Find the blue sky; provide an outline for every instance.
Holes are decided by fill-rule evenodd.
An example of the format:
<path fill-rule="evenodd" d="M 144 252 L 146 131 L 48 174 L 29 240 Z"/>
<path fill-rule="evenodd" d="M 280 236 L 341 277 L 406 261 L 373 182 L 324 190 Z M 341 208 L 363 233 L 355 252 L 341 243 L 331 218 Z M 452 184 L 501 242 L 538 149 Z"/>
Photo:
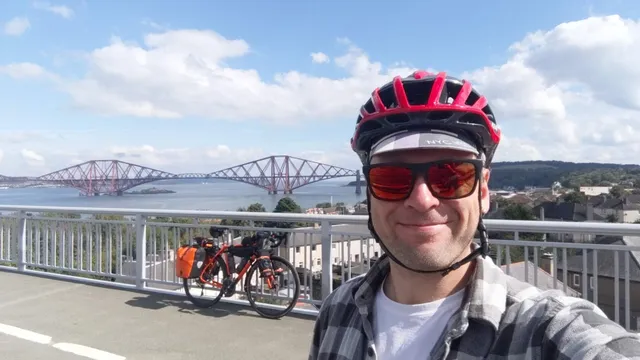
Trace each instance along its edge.
<path fill-rule="evenodd" d="M 337 105 L 344 98 L 331 89 L 344 89 L 341 81 L 349 81 L 349 92 L 369 93 L 378 79 L 388 79 L 390 69 L 432 68 L 480 79 L 479 84 L 491 90 L 499 82 L 487 80 L 486 71 L 499 69 L 515 57 L 510 47 L 537 31 L 550 32 L 561 23 L 584 20 L 590 16 L 619 15 L 626 20 L 640 17 L 640 6 L 630 1 L 551 1 L 521 2 L 502 0 L 488 2 L 456 1 L 454 9 L 449 2 L 396 1 L 392 9 L 388 2 L 288 1 L 166 1 L 58 1 L 54 2 L 0 1 L 0 50 L 0 107 L 3 111 L 0 133 L 2 156 L 0 172 L 9 175 L 36 174 L 95 157 L 113 157 L 114 152 L 127 153 L 126 160 L 156 166 L 169 171 L 209 171 L 272 153 L 298 155 L 355 168 L 358 160 L 346 148 L 363 95 Z M 158 65 L 145 71 L 144 77 L 118 73 L 116 78 L 110 78 L 109 68 L 127 72 L 132 64 L 120 59 L 113 42 L 148 50 L 145 40 L 148 34 L 166 34 L 186 30 L 215 32 L 228 40 L 244 40 L 240 47 L 214 61 L 222 50 L 200 45 L 208 42 L 188 43 L 193 33 L 179 33 L 159 39 L 160 46 L 185 56 L 193 52 L 204 64 L 210 61 L 221 69 L 254 70 L 265 87 L 246 99 L 262 99 L 242 105 L 243 94 L 252 93 L 250 82 L 232 90 L 240 79 L 232 77 L 224 82 L 209 80 L 208 87 L 224 87 L 213 92 L 197 92 L 196 77 L 187 78 L 161 54 L 154 54 Z M 519 118 L 518 109 L 497 105 L 506 117 L 502 129 L 519 144 L 536 148 L 522 150 L 530 158 L 560 158 L 568 152 L 547 153 Z M 277 75 L 295 71 L 315 78 L 334 79 L 335 83 L 308 89 L 304 78 L 283 93 L 271 88 Z M 130 90 L 140 103 L 172 113 L 168 117 L 138 108 L 129 112 L 123 102 L 131 99 Z M 376 76 L 356 75 L 354 68 L 363 59 L 383 66 Z M 548 90 L 556 82 L 541 64 L 547 64 L 549 59 L 525 64 L 543 77 Z M 16 17 L 29 20 L 22 33 L 7 26 Z M 15 71 L 26 64 L 37 65 L 40 71 L 17 77 Z M 581 88 L 589 94 L 589 81 L 575 77 L 572 89 Z M 313 63 L 311 53 L 322 52 L 332 60 L 327 63 Z M 336 58 L 351 53 L 351 65 L 339 66 Z M 96 73 L 96 49 L 103 49 L 100 71 Z M 81 80 L 88 78 L 101 86 L 88 88 Z M 625 161 L 619 155 L 611 155 L 601 160 Z M 211 99 L 216 94 L 229 95 L 230 100 Z M 514 153 L 506 150 L 503 159 L 514 160 Z M 108 98 L 114 94 L 125 99 L 112 102 Z M 543 45 L 528 48 L 527 56 Z M 545 45 L 550 47 L 553 36 L 548 36 Z M 557 79 L 557 84 L 566 85 L 566 79 Z M 575 159 L 585 153 L 570 153 Z M 567 102 L 567 94 L 557 97 Z M 296 102 L 300 95 L 307 102 Z M 193 108 L 190 100 L 199 99 Z M 565 113 L 571 106 L 564 104 Z"/>

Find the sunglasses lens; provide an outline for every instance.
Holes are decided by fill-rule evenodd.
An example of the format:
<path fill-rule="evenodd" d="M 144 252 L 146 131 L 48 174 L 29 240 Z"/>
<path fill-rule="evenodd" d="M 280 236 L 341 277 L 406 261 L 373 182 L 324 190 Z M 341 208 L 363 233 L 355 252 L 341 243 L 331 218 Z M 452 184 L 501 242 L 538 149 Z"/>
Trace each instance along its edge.
<path fill-rule="evenodd" d="M 474 189 L 476 181 L 476 168 L 473 163 L 462 161 L 453 161 L 445 163 L 435 164 L 429 167 L 426 176 L 426 181 L 433 196 L 442 199 L 456 199 L 468 196 Z M 390 201 L 405 199 L 411 192 L 414 185 L 412 171 L 410 168 L 393 165 L 385 165 L 371 168 L 369 171 L 369 186 L 374 196 L 379 199 Z"/>
<path fill-rule="evenodd" d="M 369 186 L 374 196 L 380 199 L 387 200 L 397 200 L 405 198 L 410 192 L 413 186 L 412 173 L 410 169 L 397 166 L 381 166 L 372 168 L 369 172 Z"/>
<path fill-rule="evenodd" d="M 435 197 L 443 199 L 455 199 L 468 196 L 474 189 L 476 181 L 476 169 L 473 163 L 466 162 L 449 162 L 435 165 L 429 168 L 427 175 L 427 182 L 431 191 Z"/>

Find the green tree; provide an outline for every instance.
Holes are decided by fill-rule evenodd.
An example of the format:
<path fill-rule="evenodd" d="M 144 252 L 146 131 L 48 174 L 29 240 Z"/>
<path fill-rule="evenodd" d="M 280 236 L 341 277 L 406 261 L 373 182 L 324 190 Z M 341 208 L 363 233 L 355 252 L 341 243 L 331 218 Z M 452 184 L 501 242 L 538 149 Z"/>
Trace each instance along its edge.
<path fill-rule="evenodd" d="M 282 197 L 279 201 L 273 211 L 273 212 L 278 213 L 302 213 L 302 209 L 294 200 L 289 197 Z M 270 222 L 264 226 L 280 228 L 292 228 L 297 227 L 308 226 L 312 224 L 298 223 L 284 221 L 282 222 Z"/>
<path fill-rule="evenodd" d="M 247 220 L 229 219 L 222 219 L 219 225 L 226 226 L 230 226 L 247 227 L 251 226 L 251 221 Z M 240 207 L 235 211 L 242 212 L 266 212 L 266 209 L 263 204 L 255 202 L 257 203 L 250 204 L 247 208 Z M 263 221 L 255 220 L 254 219 L 253 226 L 262 227 L 267 226 Z M 233 237 L 237 237 L 242 235 L 244 231 L 238 230 L 233 230 Z"/>
<path fill-rule="evenodd" d="M 626 191 L 623 187 L 619 185 L 614 185 L 616 186 L 611 187 L 609 191 L 610 195 L 617 198 L 622 198 L 625 194 L 626 196 Z"/>
<path fill-rule="evenodd" d="M 522 204 L 509 203 L 504 209 L 504 218 L 510 220 L 537 220 L 532 208 Z M 519 262 L 524 260 L 524 247 L 518 246 L 516 242 L 511 247 L 502 246 L 499 250 L 497 246 L 493 245 L 494 259 L 501 256 L 503 262 L 506 261 L 507 251 L 509 251 L 510 259 L 512 263 Z M 544 234 L 538 233 L 534 233 L 518 232 L 519 240 L 528 241 L 542 241 Z M 495 232 L 489 233 L 490 238 L 505 240 L 515 240 L 515 233 Z M 533 257 L 533 252 L 530 250 L 529 256 Z"/>
<path fill-rule="evenodd" d="M 302 213 L 302 209 L 301 208 L 294 200 L 289 197 L 282 197 L 278 202 L 273 212 L 278 213 Z"/>
<path fill-rule="evenodd" d="M 253 203 L 247 207 L 246 211 L 251 212 L 266 212 L 266 210 L 264 206 L 260 203 Z"/>
<path fill-rule="evenodd" d="M 260 203 L 253 203 L 248 206 L 246 210 L 248 212 L 266 212 L 266 210 L 264 206 Z M 263 227 L 266 223 L 264 221 L 254 220 L 253 222 L 253 226 L 259 227 Z M 248 220 L 247 223 L 249 223 Z"/>
<path fill-rule="evenodd" d="M 78 219 L 82 216 L 80 214 L 72 213 L 64 213 L 48 212 L 44 212 L 39 215 L 42 217 L 52 218 L 67 219 Z"/>
<path fill-rule="evenodd" d="M 573 203 L 577 203 L 582 204 L 586 203 L 587 199 L 585 194 L 581 192 L 575 191 L 574 191 L 563 196 L 563 198 L 564 202 Z"/>
<path fill-rule="evenodd" d="M 228 219 L 223 219 L 220 221 L 220 225 L 225 226 L 229 226 L 248 227 L 250 222 L 248 220 Z M 241 235 L 242 231 L 240 230 L 234 230 L 236 229 L 232 230 L 232 235 L 234 238 Z M 235 210 L 238 212 L 242 212 L 247 211 L 247 209 L 243 207 L 239 207 L 239 208 Z"/>
<path fill-rule="evenodd" d="M 518 204 L 512 203 L 507 206 L 504 210 L 504 215 L 505 219 L 512 220 L 535 220 L 536 218 L 531 208 L 522 204 Z"/>
<path fill-rule="evenodd" d="M 504 218 L 510 220 L 537 220 L 537 217 L 533 214 L 533 209 L 525 205 L 521 204 L 510 204 L 505 208 L 504 213 Z M 538 233 L 532 233 L 520 232 L 519 237 L 521 240 L 538 241 L 542 240 L 544 234 Z M 512 236 L 509 238 L 514 238 L 512 234 L 508 234 Z"/>

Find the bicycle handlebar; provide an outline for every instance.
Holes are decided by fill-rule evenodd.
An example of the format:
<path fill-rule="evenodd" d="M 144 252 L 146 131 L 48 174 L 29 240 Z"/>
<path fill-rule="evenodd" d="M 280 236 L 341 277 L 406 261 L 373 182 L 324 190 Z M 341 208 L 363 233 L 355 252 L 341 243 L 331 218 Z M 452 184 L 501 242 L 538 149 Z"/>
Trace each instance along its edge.
<path fill-rule="evenodd" d="M 265 234 L 269 240 L 271 248 L 275 248 L 279 247 L 282 243 L 284 241 L 287 239 L 287 233 L 283 232 L 276 232 L 271 231 L 267 232 L 263 232 L 264 236 Z M 257 237 L 260 232 L 255 235 L 255 237 Z"/>
<path fill-rule="evenodd" d="M 224 228 L 220 228 L 215 226 L 211 226 L 209 229 L 209 233 L 213 238 L 217 238 L 222 236 L 223 235 L 225 230 Z"/>
<path fill-rule="evenodd" d="M 272 248 L 276 248 L 280 246 L 287 238 L 287 232 L 261 231 L 257 231 L 256 234 L 243 238 L 243 240 L 249 240 L 250 244 L 256 242 L 262 239 L 268 240 L 269 246 Z M 218 238 L 222 236 L 225 232 L 225 228 L 215 227 L 217 226 L 211 226 L 209 229 L 209 234 L 214 238 Z"/>

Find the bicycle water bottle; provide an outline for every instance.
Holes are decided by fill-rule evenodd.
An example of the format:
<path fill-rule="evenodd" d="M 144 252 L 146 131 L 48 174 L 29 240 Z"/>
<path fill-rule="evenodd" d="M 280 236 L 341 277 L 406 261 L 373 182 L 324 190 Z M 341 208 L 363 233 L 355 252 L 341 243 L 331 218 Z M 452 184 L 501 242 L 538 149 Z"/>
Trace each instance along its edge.
<path fill-rule="evenodd" d="M 272 262 L 269 255 L 266 256 L 261 256 L 259 260 L 258 261 L 258 265 L 262 276 L 260 277 L 265 277 L 272 276 L 273 274 Z"/>

